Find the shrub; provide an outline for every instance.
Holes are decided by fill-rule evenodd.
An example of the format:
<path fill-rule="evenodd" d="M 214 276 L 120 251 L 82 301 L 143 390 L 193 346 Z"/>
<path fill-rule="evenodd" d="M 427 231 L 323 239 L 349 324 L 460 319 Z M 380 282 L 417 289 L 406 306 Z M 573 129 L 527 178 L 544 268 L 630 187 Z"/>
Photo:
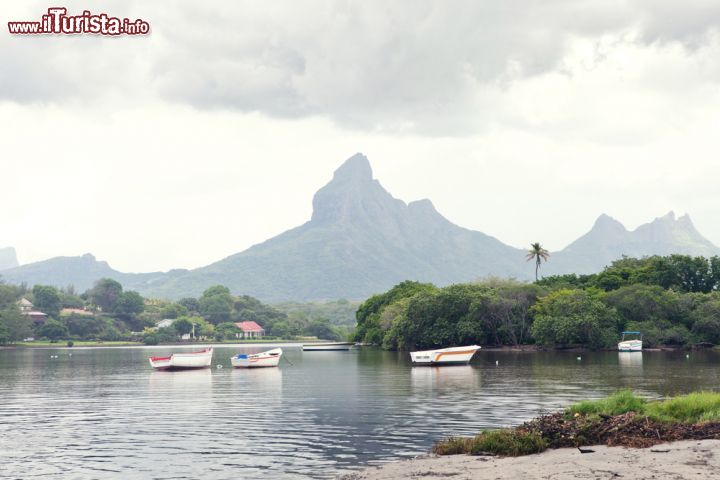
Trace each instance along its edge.
<path fill-rule="evenodd" d="M 464 437 L 450 437 L 437 443 L 433 447 L 432 452 L 438 455 L 447 455 L 466 454 L 470 452 L 473 439 Z"/>
<path fill-rule="evenodd" d="M 67 347 L 72 347 L 74 346 L 74 342 L 71 340 L 67 342 Z"/>
<path fill-rule="evenodd" d="M 515 430 L 496 430 L 484 432 L 473 439 L 470 453 L 475 455 L 488 453 L 505 456 L 518 456 L 538 453 L 544 451 L 547 447 L 547 441 L 535 432 L 526 432 Z"/>
<path fill-rule="evenodd" d="M 570 416 L 575 414 L 588 415 L 620 415 L 631 411 L 644 414 L 647 404 L 646 400 L 633 394 L 631 390 L 623 390 L 603 399 L 582 401 L 568 408 L 566 412 Z"/>
<path fill-rule="evenodd" d="M 712 392 L 698 392 L 667 399 L 663 401 L 648 403 L 647 414 L 650 419 L 667 422 L 694 423 L 712 421 L 720 421 L 720 394 Z"/>

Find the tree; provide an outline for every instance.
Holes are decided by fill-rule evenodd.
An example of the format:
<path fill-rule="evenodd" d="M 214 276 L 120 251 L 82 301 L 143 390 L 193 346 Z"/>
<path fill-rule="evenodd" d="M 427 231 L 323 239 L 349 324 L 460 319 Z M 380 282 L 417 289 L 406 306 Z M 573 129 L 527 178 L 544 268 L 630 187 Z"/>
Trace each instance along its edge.
<path fill-rule="evenodd" d="M 87 293 L 91 302 L 98 306 L 105 312 L 113 312 L 115 308 L 116 303 L 120 297 L 123 289 L 121 284 L 114 280 L 108 278 L 104 278 L 97 281 L 92 289 Z"/>
<path fill-rule="evenodd" d="M 562 346 L 581 345 L 593 348 L 611 347 L 617 340 L 618 330 L 618 315 L 614 308 L 609 307 L 586 291 L 565 289 L 553 292 L 542 298 L 533 306 L 535 317 L 531 330 L 532 334 L 539 343 L 552 346 Z"/>
<path fill-rule="evenodd" d="M 93 338 L 99 338 L 101 334 L 108 326 L 108 320 L 103 317 L 99 317 L 83 315 L 72 315 L 64 319 L 68 328 L 69 334 L 75 337 L 79 337 L 84 339 Z"/>
<path fill-rule="evenodd" d="M 695 318 L 692 328 L 692 331 L 698 342 L 705 342 L 715 344 L 720 344 L 720 300 L 710 300 L 699 306 L 693 314 Z"/>
<path fill-rule="evenodd" d="M 236 334 L 240 332 L 240 330 L 234 323 L 230 322 L 224 322 L 216 326 L 214 334 L 217 340 L 224 340 L 230 338 L 235 338 Z"/>
<path fill-rule="evenodd" d="M 35 285 L 32 290 L 33 294 L 35 308 L 47 314 L 52 317 L 56 317 L 59 315 L 62 305 L 61 297 L 59 292 L 55 287 L 43 285 Z"/>
<path fill-rule="evenodd" d="M 203 295 L 199 302 L 199 309 L 204 318 L 216 325 L 230 320 L 233 308 L 233 300 L 229 293 L 224 292 L 207 296 Z"/>
<path fill-rule="evenodd" d="M 189 297 L 187 298 L 183 298 L 176 303 L 186 308 L 189 313 L 195 313 L 199 312 L 199 304 L 196 298 Z"/>
<path fill-rule="evenodd" d="M 328 319 L 318 319 L 311 322 L 306 329 L 306 334 L 316 337 L 320 339 L 333 340 L 341 340 L 340 334 L 333 328 Z"/>
<path fill-rule="evenodd" d="M 68 330 L 65 324 L 59 321 L 53 319 L 49 319 L 39 328 L 38 333 L 41 337 L 44 337 L 54 341 L 68 336 Z"/>
<path fill-rule="evenodd" d="M 217 295 L 221 295 L 223 294 L 230 295 L 230 290 L 226 287 L 222 285 L 215 285 L 210 287 L 204 291 L 202 297 L 209 297 Z"/>
<path fill-rule="evenodd" d="M 187 317 L 188 319 L 194 327 L 194 332 L 195 338 L 208 338 L 213 336 L 215 328 L 212 324 L 206 321 L 203 317 L 197 316 Z"/>
<path fill-rule="evenodd" d="M 15 304 L 17 300 L 17 293 L 15 288 L 9 285 L 4 285 L 0 284 L 0 309 L 6 308 Z"/>
<path fill-rule="evenodd" d="M 35 285 L 33 288 L 33 295 L 35 308 L 53 317 L 60 315 L 60 310 L 62 307 L 62 301 L 60 298 L 60 293 L 57 288 L 46 285 Z"/>
<path fill-rule="evenodd" d="M 127 320 L 133 318 L 144 311 L 144 298 L 134 291 L 128 291 L 120 294 L 114 306 L 113 312 L 120 317 Z"/>
<path fill-rule="evenodd" d="M 163 307 L 160 311 L 160 316 L 164 319 L 175 319 L 184 316 L 188 315 L 189 312 L 187 307 L 178 303 L 171 303 Z"/>
<path fill-rule="evenodd" d="M 193 325 L 191 321 L 186 317 L 182 317 L 175 320 L 172 325 L 180 336 L 191 333 L 193 329 Z"/>
<path fill-rule="evenodd" d="M 0 311 L 0 344 L 8 343 L 12 343 L 23 340 L 31 335 L 31 323 L 27 316 L 21 314 L 16 306 L 13 304 L 1 310 Z"/>
<path fill-rule="evenodd" d="M 536 282 L 538 279 L 538 272 L 542 261 L 547 261 L 550 256 L 549 252 L 541 246 L 540 242 L 534 242 L 536 243 L 531 243 L 531 247 L 526 256 L 526 261 L 535 260 L 535 276 Z"/>

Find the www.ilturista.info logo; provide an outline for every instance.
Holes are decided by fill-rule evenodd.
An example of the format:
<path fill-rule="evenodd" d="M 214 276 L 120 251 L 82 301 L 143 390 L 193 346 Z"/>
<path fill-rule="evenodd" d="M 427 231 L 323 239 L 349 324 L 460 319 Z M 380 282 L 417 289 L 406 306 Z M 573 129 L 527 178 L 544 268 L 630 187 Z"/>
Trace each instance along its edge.
<path fill-rule="evenodd" d="M 110 35 L 147 35 L 150 31 L 149 23 L 141 19 L 131 20 L 127 18 L 120 18 L 109 16 L 105 13 L 94 14 L 86 10 L 80 15 L 68 17 L 66 8 L 60 7 L 54 7 L 47 10 L 47 14 L 42 16 L 41 21 L 16 21 L 8 22 L 8 29 L 11 34 L 27 35 L 38 34 L 87 34 Z"/>

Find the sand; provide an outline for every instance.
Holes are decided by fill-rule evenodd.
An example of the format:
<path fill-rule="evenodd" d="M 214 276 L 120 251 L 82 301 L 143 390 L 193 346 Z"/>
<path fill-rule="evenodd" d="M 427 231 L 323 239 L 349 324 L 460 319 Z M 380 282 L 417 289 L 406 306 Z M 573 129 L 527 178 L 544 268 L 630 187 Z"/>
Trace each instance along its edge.
<path fill-rule="evenodd" d="M 540 454 L 514 458 L 459 455 L 442 457 L 429 455 L 409 460 L 390 463 L 340 477 L 345 480 L 449 479 L 454 480 L 479 479 L 630 479 L 720 479 L 720 440 L 693 440 L 662 444 L 644 449 L 634 449 L 618 447 L 593 446 L 594 453 L 581 454 L 577 449 L 566 449 L 549 450 Z"/>

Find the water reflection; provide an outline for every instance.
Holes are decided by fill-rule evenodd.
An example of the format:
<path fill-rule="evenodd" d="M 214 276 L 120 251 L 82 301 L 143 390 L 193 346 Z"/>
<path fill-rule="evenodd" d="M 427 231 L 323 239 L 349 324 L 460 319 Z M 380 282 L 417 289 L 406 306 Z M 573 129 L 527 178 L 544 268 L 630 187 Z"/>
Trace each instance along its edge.
<path fill-rule="evenodd" d="M 440 437 L 473 434 L 479 430 L 517 424 L 539 414 L 581 399 L 603 396 L 621 388 L 631 388 L 652 397 L 720 387 L 720 355 L 716 352 L 650 352 L 636 353 L 508 352 L 480 351 L 469 366 L 437 367 L 411 367 L 407 354 L 368 349 L 345 352 L 302 352 L 299 348 L 283 347 L 285 360 L 278 368 L 231 369 L 229 359 L 233 354 L 264 351 L 269 347 L 217 346 L 212 369 L 157 373 L 149 367 L 146 356 L 169 353 L 168 347 L 95 349 L 0 350 L 0 471 L 18 479 L 39 476 L 87 479 L 106 478 L 328 478 L 363 465 L 423 453 Z"/>
<path fill-rule="evenodd" d="M 622 370 L 627 371 L 631 371 L 637 373 L 641 373 L 643 364 L 643 352 L 618 352 L 618 358 L 619 364 Z"/>
<path fill-rule="evenodd" d="M 414 391 L 440 390 L 449 389 L 459 389 L 463 390 L 480 388 L 480 368 L 467 365 L 460 366 L 449 366 L 441 367 L 429 366 L 415 367 L 411 368 L 411 380 Z"/>

